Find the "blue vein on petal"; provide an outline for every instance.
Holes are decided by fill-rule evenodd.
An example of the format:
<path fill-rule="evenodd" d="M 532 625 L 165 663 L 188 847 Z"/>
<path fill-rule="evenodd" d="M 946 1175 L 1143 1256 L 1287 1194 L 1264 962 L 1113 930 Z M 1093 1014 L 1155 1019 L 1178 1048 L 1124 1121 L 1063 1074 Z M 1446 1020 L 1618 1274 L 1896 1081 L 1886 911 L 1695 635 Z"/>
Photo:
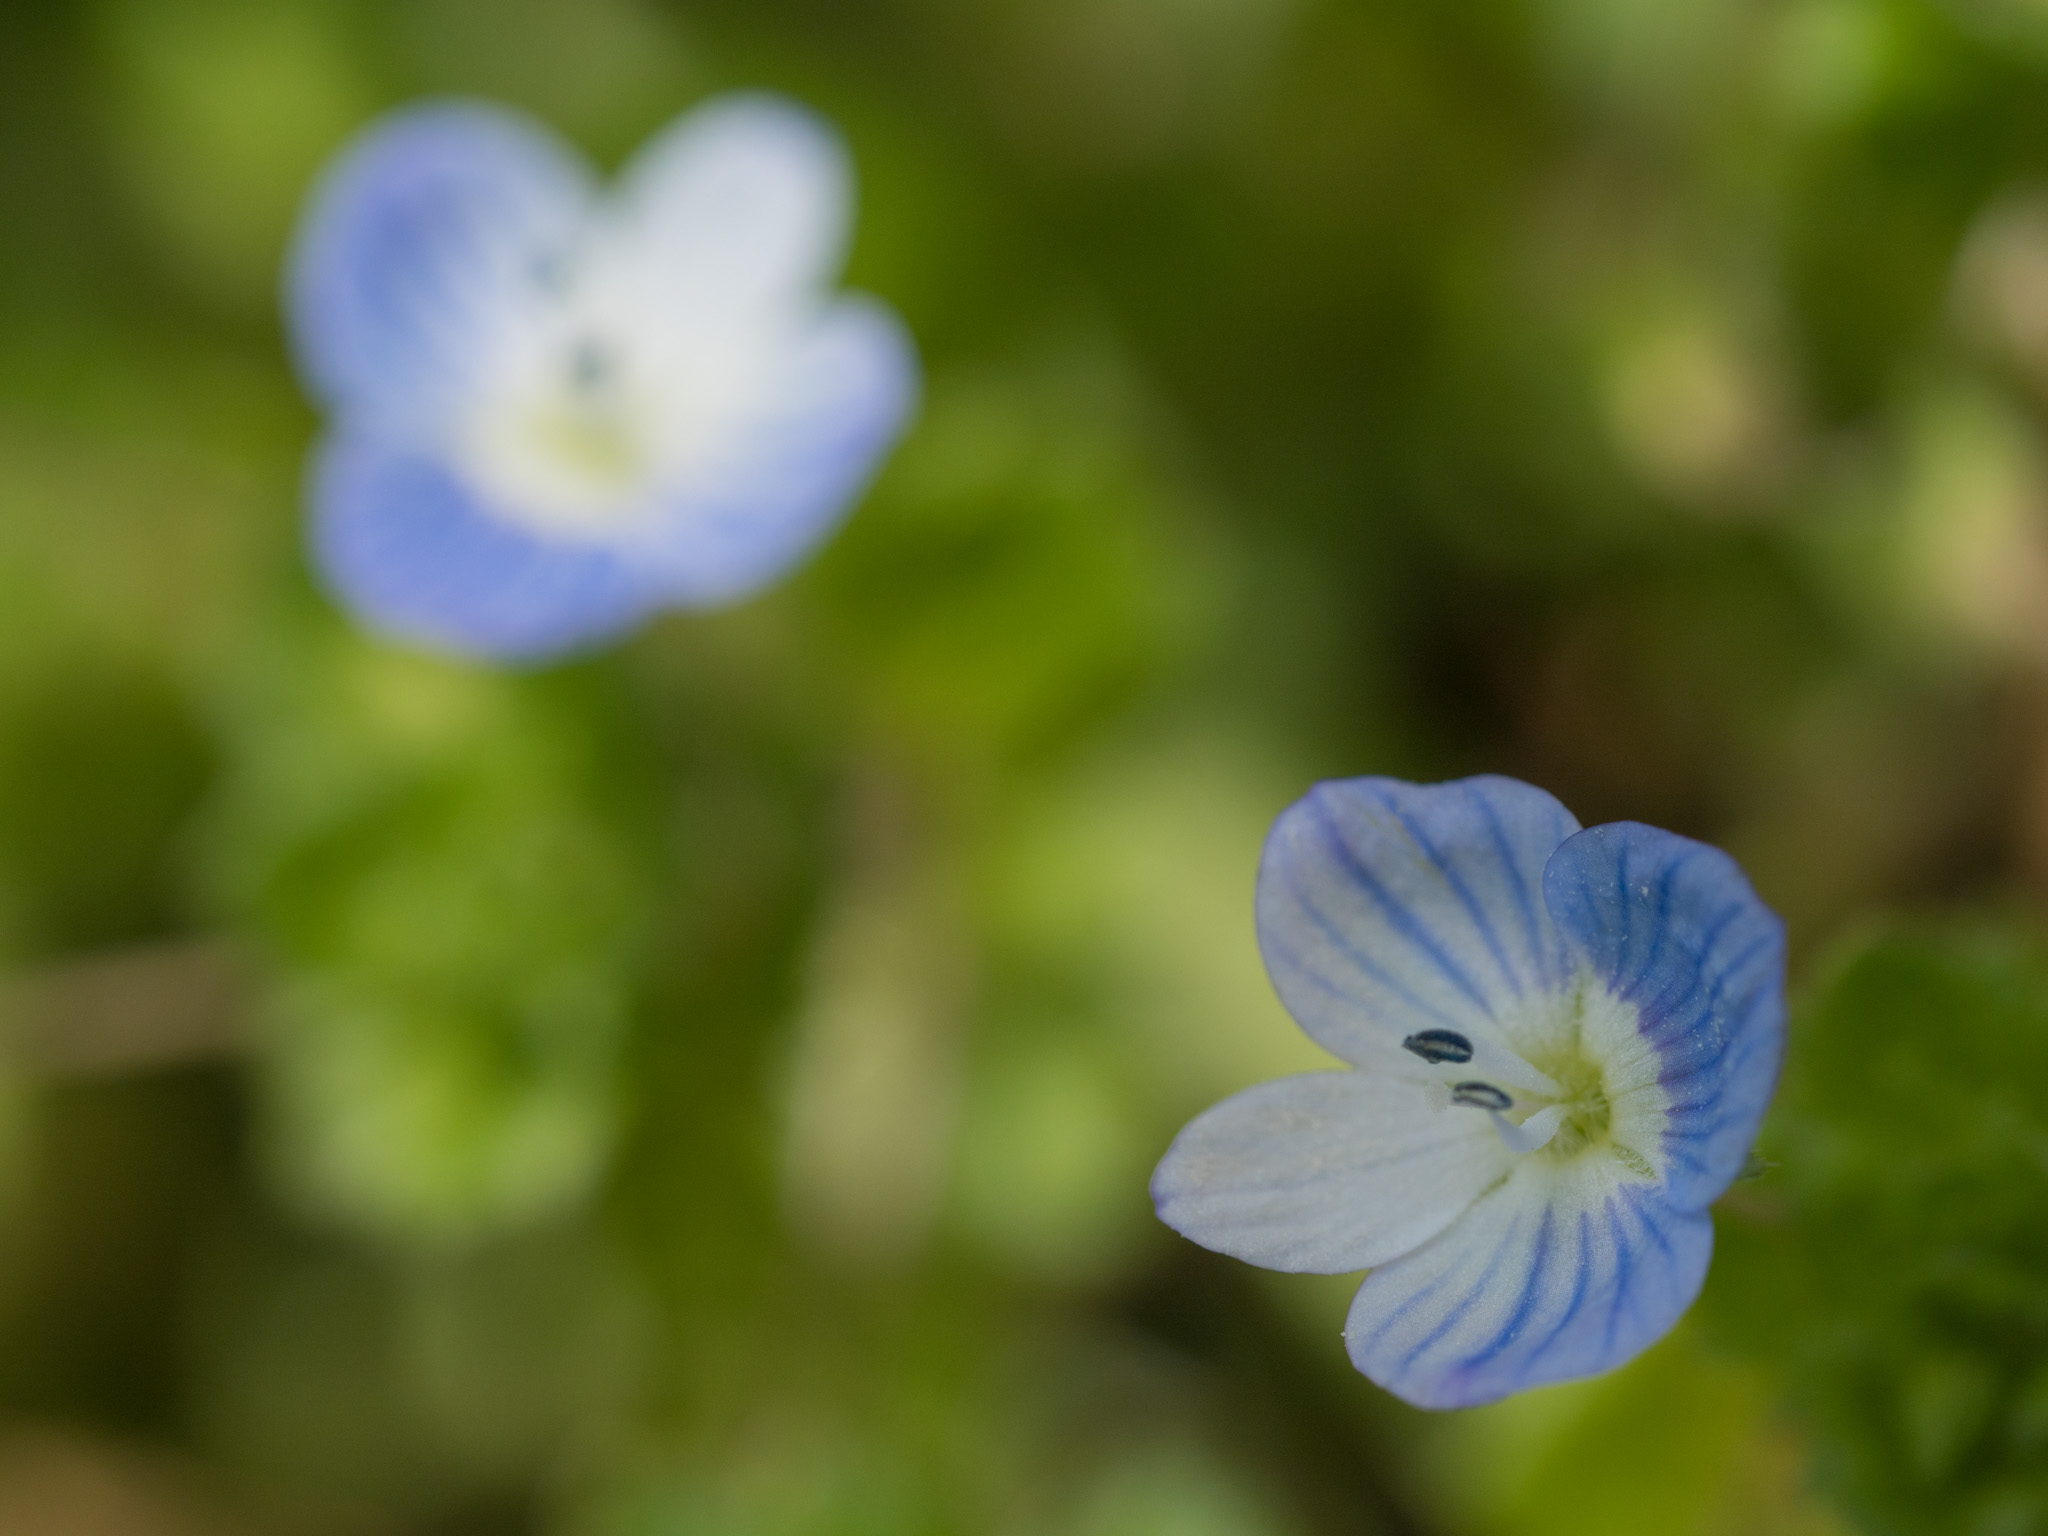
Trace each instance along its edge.
<path fill-rule="evenodd" d="M 1749 909 L 1745 903 L 1735 902 L 1716 917 L 1702 944 L 1700 960 L 1691 968 L 1691 983 L 1678 976 L 1645 1011 L 1645 1025 L 1655 1018 L 1658 1028 L 1644 1030 L 1675 1069 L 1660 1074 L 1659 1084 L 1669 1092 L 1676 1084 L 1709 1074 L 1705 1092 L 1694 1098 L 1667 1101 L 1663 1141 L 1668 1165 L 1700 1179 L 1711 1175 L 1708 1156 L 1715 1142 L 1739 1119 L 1742 1106 L 1729 1106 L 1724 1095 L 1729 1085 L 1743 1078 L 1765 1042 L 1754 1020 L 1767 999 L 1759 996 L 1724 1026 L 1719 1023 L 1729 985 L 1738 980 L 1748 987 L 1757 979 L 1745 974 L 1756 959 L 1776 942 L 1776 936 L 1766 931 L 1723 962 L 1711 956 L 1730 926 Z M 1709 1021 L 1717 1022 L 1711 1051 L 1680 1052 L 1683 1045 L 1700 1043 L 1697 1031 Z M 1694 999 L 1691 1008 L 1681 1006 L 1709 968 L 1715 977 L 1704 999 Z"/>
<path fill-rule="evenodd" d="M 1522 984 L 1510 965 L 1490 920 L 1455 867 L 1438 850 L 1415 820 L 1393 800 L 1375 793 L 1375 799 L 1397 820 L 1408 837 L 1435 867 L 1462 904 L 1490 954 L 1508 990 L 1517 997 L 1522 996 Z"/>
<path fill-rule="evenodd" d="M 1696 977 L 1707 969 L 1711 961 L 1712 952 L 1729 926 L 1744 914 L 1746 907 L 1742 902 L 1732 902 L 1711 924 L 1700 944 L 1700 958 L 1694 968 Z M 1716 967 L 1718 975 L 1706 1006 L 1710 1009 L 1716 1006 L 1725 984 L 1726 977 L 1746 963 L 1750 951 L 1745 950 L 1742 955 L 1727 963 Z M 1675 1011 L 1674 1002 L 1661 995 L 1650 1007 L 1667 1017 Z M 1677 989 L 1683 986 L 1682 980 L 1675 980 L 1672 986 Z"/>
<path fill-rule="evenodd" d="M 1775 935 L 1764 934 L 1745 948 L 1735 960 L 1717 968 L 1717 975 L 1703 1008 L 1704 1013 L 1717 1013 L 1725 996 L 1729 978 L 1736 975 L 1751 963 L 1757 950 L 1769 948 L 1775 941 Z M 1677 1071 L 1659 1078 L 1660 1084 L 1667 1086 L 1715 1065 L 1734 1036 L 1731 1030 L 1729 1039 L 1722 1042 L 1722 1051 L 1710 1056 L 1703 1056 L 1683 1071 Z M 1747 1024 L 1757 1005 L 1754 1001 L 1741 1015 L 1738 1027 Z M 1671 1054 L 1662 1043 L 1653 1039 L 1653 1043 L 1665 1056 Z M 1667 1008 L 1665 1016 L 1668 1021 L 1670 1015 Z"/>
<path fill-rule="evenodd" d="M 1666 863 L 1659 880 L 1648 953 L 1637 969 L 1637 975 L 1646 980 L 1654 970 L 1663 949 L 1669 930 L 1672 888 L 1677 872 L 1692 855 L 1688 853 Z"/>
<path fill-rule="evenodd" d="M 1615 949 L 1617 961 L 1627 954 L 1632 944 L 1632 910 L 1628 895 L 1627 863 L 1629 858 L 1626 841 L 1617 846 L 1615 879 L 1618 896 L 1618 931 Z"/>
<path fill-rule="evenodd" d="M 1404 903 L 1396 902 L 1367 868 L 1343 836 L 1321 793 L 1311 797 L 1312 809 L 1325 828 L 1326 839 L 1346 873 L 1379 905 L 1393 927 L 1435 962 L 1443 976 L 1490 1018 L 1491 1008 L 1462 968 L 1450 959 L 1438 940 Z"/>
<path fill-rule="evenodd" d="M 1725 993 L 1727 979 L 1739 973 L 1751 964 L 1760 950 L 1768 950 L 1776 945 L 1779 937 L 1774 933 L 1766 932 L 1750 943 L 1732 959 L 1715 967 L 1718 973 L 1711 997 L 1712 1006 L 1718 1009 L 1721 1000 Z"/>
<path fill-rule="evenodd" d="M 1326 939 L 1357 968 L 1415 1010 L 1450 1027 L 1463 1028 L 1467 1022 L 1418 997 L 1360 952 L 1311 899 L 1293 887 L 1290 881 L 1290 892 Z M 1362 1001 L 1323 977 L 1315 967 L 1305 964 L 1299 951 L 1269 931 L 1262 936 L 1263 945 L 1287 962 L 1290 970 L 1306 978 L 1321 992 L 1353 1009 L 1363 1009 Z"/>
<path fill-rule="evenodd" d="M 1644 1001 L 1632 996 L 1641 1005 L 1645 1022 L 1653 1018 L 1667 1023 L 1676 1021 L 1686 999 L 1696 996 L 1699 985 L 1710 968 L 1716 972 L 1716 979 L 1706 1002 L 1694 1010 L 1699 1017 L 1707 1016 L 1717 1008 L 1728 975 L 1747 962 L 1748 950 L 1732 962 L 1717 965 L 1712 958 L 1712 950 L 1729 924 L 1742 915 L 1744 908 L 1738 904 L 1731 904 L 1701 942 L 1699 958 L 1673 976 L 1656 998 Z M 1646 963 L 1641 974 L 1646 975 L 1654 957 Z"/>
<path fill-rule="evenodd" d="M 1549 1264 L 1553 1241 L 1554 1209 L 1546 1204 L 1535 1242 L 1535 1248 L 1522 1289 L 1513 1310 L 1485 1345 L 1459 1360 L 1450 1368 L 1462 1373 L 1469 1372 L 1495 1359 L 1515 1343 L 1535 1308 L 1542 1280 Z"/>
<path fill-rule="evenodd" d="M 1429 1296 L 1431 1287 L 1421 1286 L 1414 1290 L 1389 1314 L 1363 1336 L 1362 1349 L 1373 1349 L 1391 1328 L 1397 1325 L 1402 1318 Z"/>
<path fill-rule="evenodd" d="M 1649 1197 L 1640 1186 L 1624 1185 L 1617 1192 L 1626 1207 L 1627 1224 L 1617 1217 L 1615 1224 L 1617 1256 L 1616 1301 L 1611 1309 L 1604 1347 L 1611 1352 L 1614 1337 L 1634 1295 L 1622 1279 L 1633 1270 L 1639 1250 L 1654 1245 L 1671 1263 L 1676 1263 L 1676 1253 L 1646 1204 Z M 1634 1240 L 1625 1241 L 1622 1234 L 1632 1227 Z"/>
<path fill-rule="evenodd" d="M 1535 903 L 1539 896 L 1532 892 L 1515 858 L 1497 810 L 1489 796 L 1475 793 L 1473 797 L 1489 826 L 1497 853 L 1510 875 L 1533 961 L 1546 988 L 1557 981 L 1552 969 L 1553 957 L 1541 940 L 1541 926 L 1537 920 Z"/>
<path fill-rule="evenodd" d="M 1528 1359 L 1531 1364 L 1542 1359 L 1576 1319 L 1588 1291 L 1592 1274 L 1591 1231 L 1592 1214 L 1583 1210 L 1578 1215 L 1579 1255 L 1575 1282 L 1571 1297 L 1556 1324 L 1541 1342 L 1529 1350 Z"/>
<path fill-rule="evenodd" d="M 1397 1374 L 1405 1374 L 1422 1354 L 1437 1343 L 1444 1335 L 1462 1321 L 1489 1287 L 1494 1275 L 1500 1267 L 1521 1225 L 1521 1218 L 1518 1214 L 1512 1220 L 1477 1283 L 1469 1287 L 1457 1303 L 1420 1342 L 1413 1346 L 1397 1367 Z M 1543 1219 L 1547 1225 L 1549 1213 L 1546 1208 Z M 1438 1278 L 1437 1284 L 1443 1284 L 1447 1276 Z"/>
<path fill-rule="evenodd" d="M 1667 1257 L 1676 1259 L 1668 1241 L 1659 1227 L 1645 1212 L 1641 1203 L 1648 1195 L 1641 1192 L 1646 1187 L 1630 1184 L 1621 1185 L 1621 1193 L 1631 1201 L 1644 1231 Z"/>
<path fill-rule="evenodd" d="M 1706 1097 L 1668 1107 L 1669 1124 L 1664 1136 L 1667 1159 L 1702 1177 L 1710 1173 L 1704 1155 L 1687 1150 L 1692 1146 L 1707 1146 L 1745 1115 L 1745 1106 L 1730 1106 L 1724 1091 L 1717 1090 Z M 1767 1042 L 1758 1030 L 1746 1030 L 1732 1062 L 1721 1062 L 1723 1079 L 1733 1081 L 1743 1076 Z M 1678 1124 L 1682 1118 L 1691 1123 L 1710 1109 L 1716 1112 L 1704 1123 Z"/>
<path fill-rule="evenodd" d="M 1601 1354 L 1604 1360 L 1612 1355 L 1615 1337 L 1628 1292 L 1627 1281 L 1634 1264 L 1634 1248 L 1631 1242 L 1624 1240 L 1622 1212 L 1617 1207 L 1617 1200 L 1627 1201 L 1626 1194 L 1609 1194 L 1604 1203 L 1609 1222 L 1616 1235 L 1616 1265 L 1614 1279 L 1614 1300 L 1609 1310 Z"/>
<path fill-rule="evenodd" d="M 1434 1285 L 1425 1284 L 1417 1287 L 1390 1313 L 1364 1335 L 1363 1348 L 1373 1349 L 1411 1310 L 1430 1297 L 1435 1289 Z M 1495 1251 L 1495 1264 L 1500 1252 L 1519 1225 L 1520 1217 L 1512 1218 L 1500 1246 Z M 1469 1296 L 1458 1305 L 1457 1316 L 1469 1306 L 1473 1298 Z M 1444 1280 L 1440 1276 L 1436 1284 L 1441 1285 Z M 1489 1267 L 1488 1278 L 1493 1270 Z"/>

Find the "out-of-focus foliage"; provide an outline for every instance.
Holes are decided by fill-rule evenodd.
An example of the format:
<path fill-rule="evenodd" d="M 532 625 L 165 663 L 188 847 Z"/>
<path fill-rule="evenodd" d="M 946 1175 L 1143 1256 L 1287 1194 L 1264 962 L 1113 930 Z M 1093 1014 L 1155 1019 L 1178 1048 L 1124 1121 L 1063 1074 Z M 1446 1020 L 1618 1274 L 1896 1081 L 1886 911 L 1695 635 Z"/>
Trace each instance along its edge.
<path fill-rule="evenodd" d="M 465 1238 L 475 1226 L 527 1220 L 588 1195 L 615 1140 L 621 1090 L 616 1080 L 654 872 L 635 740 L 588 705 L 585 679 L 500 676 L 374 646 L 327 622 L 303 637 L 281 626 L 223 713 L 237 764 L 208 833 L 224 907 L 262 938 L 277 975 L 259 1025 L 276 1154 L 303 1199 L 417 1238 Z"/>
<path fill-rule="evenodd" d="M 1781 1164 L 1734 1206 L 1716 1314 L 1782 1371 L 1813 1425 L 1823 1478 L 1874 1531 L 1991 1533 L 2035 1529 L 2048 1509 L 2048 1242 L 2038 1217 L 2048 1193 L 2048 1118 L 2037 1086 L 2048 1072 L 2048 950 L 2035 932 L 1987 926 L 1890 930 L 1856 942 L 1815 988 L 1766 1155 Z"/>
<path fill-rule="evenodd" d="M 1893 931 L 1820 973 L 1811 958 L 1882 910 L 2048 891 L 2048 10 L 2017 0 L 17 0 L 0 14 L 0 1082 L 10 1084 L 0 1175 L 0 1520 L 40 1531 L 619 1535 L 1545 1536 L 1552 1531 L 2017 1533 L 2040 1528 L 2036 1331 L 2040 961 L 2026 942 L 1936 925 Z M 607 165 L 696 99 L 745 85 L 792 93 L 846 130 L 863 197 L 849 278 L 905 315 L 928 366 L 924 416 L 841 536 L 780 591 L 562 668 L 499 674 L 371 644 L 310 589 L 300 552 L 302 459 L 318 428 L 284 362 L 276 278 L 308 176 L 374 112 L 430 94 L 484 94 L 545 118 Z M 1272 1000 L 1251 937 L 1251 881 L 1269 820 L 1318 776 L 1484 771 L 1541 782 L 1589 822 L 1634 817 L 1728 846 L 1789 923 L 1803 1011 L 1763 1176 L 1730 1197 L 1699 1323 L 1621 1374 L 1448 1419 L 1400 1411 L 1349 1371 L 1337 1335 L 1350 1282 L 1254 1275 L 1170 1238 L 1145 1200 L 1149 1167 L 1189 1114 L 1251 1081 L 1323 1064 Z M 239 955 L 240 1005 L 207 989 Z"/>
<path fill-rule="evenodd" d="M 1695 1331 L 1685 1326 L 1631 1369 L 1607 1378 L 1519 1398 L 1462 1416 L 1427 1453 L 1458 1514 L 1474 1528 L 1521 1536 L 1580 1531 L 1608 1536 L 1654 1529 L 1754 1532 L 1758 1536 L 1837 1536 L 1851 1528 L 1808 1486 L 1809 1448 L 1798 1426 L 1776 1400 L 1771 1376 L 1703 1345 Z M 1485 1478 L 1459 1477 L 1460 1468 L 1488 1467 Z"/>

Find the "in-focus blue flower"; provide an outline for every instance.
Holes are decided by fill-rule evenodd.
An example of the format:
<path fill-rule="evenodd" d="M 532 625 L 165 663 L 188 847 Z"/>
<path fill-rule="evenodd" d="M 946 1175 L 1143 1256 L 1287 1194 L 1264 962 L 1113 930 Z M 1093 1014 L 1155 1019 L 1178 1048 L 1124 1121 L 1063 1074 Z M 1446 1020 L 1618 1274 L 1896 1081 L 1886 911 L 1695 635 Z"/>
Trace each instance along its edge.
<path fill-rule="evenodd" d="M 918 393 L 915 352 L 899 321 L 876 301 L 833 294 L 853 205 L 848 157 L 836 133 L 806 110 L 774 97 L 727 96 L 682 117 L 643 148 L 609 192 L 548 130 L 498 107 L 454 102 L 405 110 L 368 129 L 321 179 L 302 225 L 288 278 L 289 323 L 302 373 L 333 419 L 311 480 L 316 562 L 331 588 L 373 628 L 448 651 L 515 660 L 544 657 L 609 639 L 662 607 L 716 605 L 760 589 L 813 549 L 845 515 L 902 429 Z"/>
<path fill-rule="evenodd" d="M 1306 1074 L 1250 1088 L 1203 1113 L 1181 1133 L 1156 1171 L 1152 1191 L 1162 1219 L 1202 1245 L 1273 1269 L 1330 1274 L 1367 1269 L 1344 1334 L 1353 1364 L 1379 1385 L 1424 1408 L 1464 1407 L 1624 1363 L 1668 1331 L 1698 1294 L 1714 1238 L 1708 1206 L 1741 1170 L 1776 1082 L 1784 1038 L 1783 929 L 1725 853 L 1633 822 L 1585 829 L 1548 793 L 1506 778 L 1484 777 L 1429 787 L 1373 778 L 1324 783 L 1280 816 L 1266 844 L 1256 903 L 1261 948 L 1278 993 L 1304 1031 L 1357 1070 Z"/>

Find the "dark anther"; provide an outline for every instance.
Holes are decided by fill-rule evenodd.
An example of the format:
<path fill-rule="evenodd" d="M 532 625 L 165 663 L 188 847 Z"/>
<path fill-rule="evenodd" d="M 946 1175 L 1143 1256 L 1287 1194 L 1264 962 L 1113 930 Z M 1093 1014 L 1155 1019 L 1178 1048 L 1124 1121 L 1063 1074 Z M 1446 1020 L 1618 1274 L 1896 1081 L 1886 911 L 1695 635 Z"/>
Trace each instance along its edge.
<path fill-rule="evenodd" d="M 1471 1060 L 1474 1053 L 1470 1040 L 1457 1032 L 1445 1029 L 1430 1029 L 1410 1035 L 1402 1042 L 1403 1048 L 1432 1064 L 1448 1062 L 1461 1065 Z"/>
<path fill-rule="evenodd" d="M 601 387 L 611 375 L 614 361 L 609 350 L 601 341 L 587 338 L 578 342 L 571 351 L 569 364 L 570 376 L 573 383 L 578 389 L 591 390 Z"/>
<path fill-rule="evenodd" d="M 1513 1100 L 1506 1092 L 1488 1083 L 1476 1081 L 1469 1081 L 1454 1085 L 1451 1089 L 1451 1101 L 1455 1104 L 1495 1111 L 1504 1111 L 1512 1107 Z"/>

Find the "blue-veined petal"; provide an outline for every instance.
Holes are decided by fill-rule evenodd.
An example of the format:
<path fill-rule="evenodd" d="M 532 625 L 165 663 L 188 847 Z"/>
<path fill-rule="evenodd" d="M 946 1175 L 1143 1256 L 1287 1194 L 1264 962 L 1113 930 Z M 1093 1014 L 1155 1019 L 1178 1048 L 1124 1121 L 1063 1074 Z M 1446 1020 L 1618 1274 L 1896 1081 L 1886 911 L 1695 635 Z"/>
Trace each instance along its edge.
<path fill-rule="evenodd" d="M 1542 868 L 1561 842 L 1579 830 L 1577 821 L 1548 793 L 1507 778 L 1483 777 L 1425 787 L 1377 777 L 1326 782 L 1280 816 L 1267 840 L 1259 878 L 1257 905 L 1260 947 L 1277 990 L 1294 1018 L 1319 1043 L 1352 1063 L 1413 1067 L 1398 1050 L 1403 1037 L 1428 1029 L 1452 1029 L 1476 1040 L 1499 1039 L 1497 1020 L 1527 999 L 1562 987 L 1568 963 L 1541 896 Z"/>
<path fill-rule="evenodd" d="M 544 130 L 503 109 L 467 103 L 442 103 L 401 112 L 385 120 L 353 144 L 319 182 L 297 239 L 288 277 L 288 314 L 295 350 L 309 385 L 330 406 L 359 417 L 372 412 L 391 426 L 421 431 L 490 367 L 495 339 L 559 283 L 591 204 L 591 186 L 584 166 Z"/>
<path fill-rule="evenodd" d="M 1300 1075 L 1252 1087 L 1209 1109 L 1183 1130 L 1155 1172 L 1151 1191 L 1161 1220 L 1201 1245 L 1269 1268 L 1297 1272 L 1344 1273 L 1386 1263 L 1436 1236 L 1511 1168 L 1514 1159 L 1484 1115 L 1456 1110 L 1432 1111 L 1416 1084 L 1380 1074 L 1348 1071 Z"/>
<path fill-rule="evenodd" d="M 778 96 L 749 93 L 724 97 L 679 119 L 636 155 L 622 176 L 616 219 L 627 240 L 652 267 L 648 275 L 669 287 L 679 303 L 701 312 L 708 305 L 728 315 L 814 289 L 836 276 L 843 260 L 851 218 L 853 179 L 849 154 L 836 130 L 809 110 Z"/>
<path fill-rule="evenodd" d="M 1587 830 L 1560 846 L 1544 874 L 1545 899 L 1564 937 L 1617 998 L 1637 1011 L 1637 1029 L 1658 1055 L 1657 1090 L 1663 1098 L 1666 1196 L 1678 1209 L 1698 1209 L 1717 1196 L 1741 1169 L 1775 1086 L 1784 1041 L 1783 923 L 1761 903 L 1735 861 L 1717 849 L 1645 825 L 1618 822 Z"/>
<path fill-rule="evenodd" d="M 345 430 L 324 447 L 313 473 L 314 553 L 322 575 L 359 618 L 392 636 L 463 654 L 510 660 L 539 659 L 602 641 L 640 622 L 652 604 L 644 581 L 612 548 L 547 538 L 480 508 L 468 486 L 436 458 L 381 438 Z"/>
<path fill-rule="evenodd" d="M 1631 1358 L 1670 1329 L 1698 1294 L 1711 1256 L 1713 1233 L 1708 1215 L 1673 1211 L 1649 1183 L 1616 1176 L 1612 1163 L 1592 1158 L 1561 1164 L 1535 1156 L 1521 1159 L 1509 1180 L 1480 1198 L 1464 1216 L 1431 1242 L 1367 1276 L 1353 1302 L 1345 1329 L 1347 1349 L 1360 1372 L 1418 1407 L 1453 1408 L 1488 1402 L 1523 1389 L 1604 1371 Z"/>
<path fill-rule="evenodd" d="M 825 312 L 783 361 L 752 411 L 730 425 L 707 455 L 689 466 L 685 477 L 661 493 L 661 511 L 634 540 L 633 553 L 669 601 L 690 605 L 714 604 L 743 597 L 774 579 L 821 542 L 850 511 L 904 426 L 918 396 L 918 369 L 913 345 L 898 320 L 878 304 L 846 299 Z"/>

